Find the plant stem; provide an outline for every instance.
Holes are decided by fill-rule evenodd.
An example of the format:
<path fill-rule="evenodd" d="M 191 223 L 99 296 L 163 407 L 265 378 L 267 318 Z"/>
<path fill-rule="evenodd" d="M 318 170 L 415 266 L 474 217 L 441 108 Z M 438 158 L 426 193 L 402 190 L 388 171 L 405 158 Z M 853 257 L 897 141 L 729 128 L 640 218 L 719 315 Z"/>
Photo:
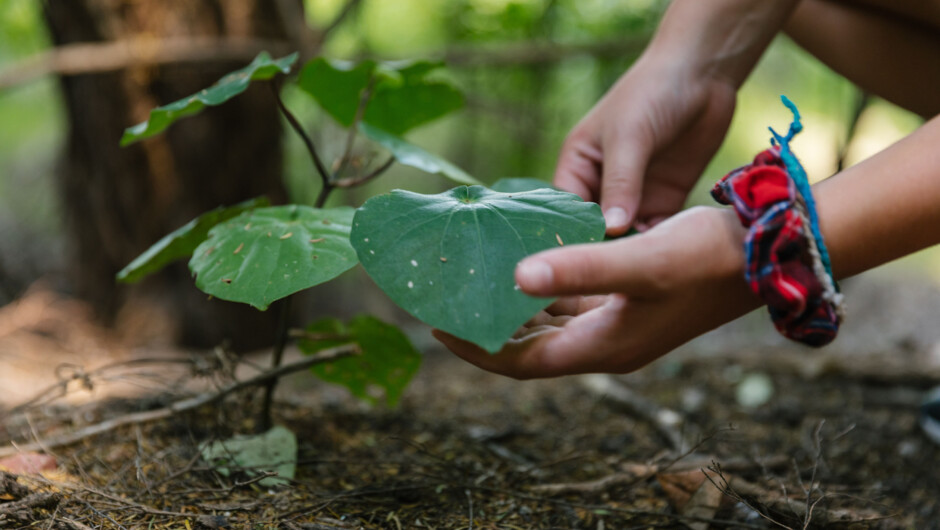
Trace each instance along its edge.
<path fill-rule="evenodd" d="M 300 135 L 305 145 L 322 180 L 324 189 L 330 185 L 330 175 L 318 154 L 312 141 L 299 122 L 284 104 L 280 96 L 279 86 L 275 81 L 271 85 L 279 109 L 293 129 Z"/>
<path fill-rule="evenodd" d="M 281 364 L 288 337 L 291 303 L 293 296 L 289 296 L 282 300 L 280 304 L 276 335 L 271 364 L 273 369 L 277 369 Z M 264 388 L 264 396 L 262 404 L 261 417 L 259 424 L 259 432 L 264 432 L 270 429 L 273 423 L 271 414 L 275 389 L 279 379 L 273 379 L 268 382 Z"/>
<path fill-rule="evenodd" d="M 386 161 L 368 174 L 357 177 L 352 177 L 335 182 L 334 186 L 338 188 L 350 188 L 359 186 L 377 177 L 386 171 L 395 163 L 395 156 L 390 156 Z"/>
<path fill-rule="evenodd" d="M 323 208 L 329 195 L 334 188 L 334 184 L 331 182 L 324 182 L 324 183 L 319 193 L 314 205 L 317 208 Z"/>

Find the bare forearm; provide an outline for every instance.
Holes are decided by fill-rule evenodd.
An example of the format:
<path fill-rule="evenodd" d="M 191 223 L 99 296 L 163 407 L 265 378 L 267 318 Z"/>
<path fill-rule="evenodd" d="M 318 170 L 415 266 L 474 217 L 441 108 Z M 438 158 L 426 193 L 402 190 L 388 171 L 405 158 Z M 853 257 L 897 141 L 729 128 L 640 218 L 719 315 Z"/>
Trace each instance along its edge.
<path fill-rule="evenodd" d="M 853 275 L 930 246 L 940 243 L 940 149 L 940 116 L 930 121 L 914 133 L 877 155 L 815 186 L 814 190 L 819 208 L 820 224 L 830 251 L 835 275 L 840 278 Z"/>
<path fill-rule="evenodd" d="M 940 99 L 937 88 L 940 84 L 940 33 L 921 22 L 904 18 L 901 14 L 887 14 L 870 7 L 816 0 L 804 0 L 795 11 L 784 29 L 795 41 L 833 69 L 865 89 L 927 118 L 940 112 Z"/>
<path fill-rule="evenodd" d="M 647 52 L 669 61 L 678 62 L 698 72 L 723 77 L 736 86 L 741 85 L 773 38 L 783 27 L 799 0 L 675 0 L 668 9 Z"/>

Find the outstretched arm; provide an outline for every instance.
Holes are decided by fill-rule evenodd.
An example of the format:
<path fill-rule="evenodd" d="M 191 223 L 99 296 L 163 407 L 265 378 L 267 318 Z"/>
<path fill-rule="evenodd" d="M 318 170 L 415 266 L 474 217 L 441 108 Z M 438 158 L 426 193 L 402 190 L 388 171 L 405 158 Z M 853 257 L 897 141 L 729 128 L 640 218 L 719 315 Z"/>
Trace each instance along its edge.
<path fill-rule="evenodd" d="M 564 299 L 534 320 L 498 354 L 492 356 L 473 345 L 439 332 L 434 334 L 457 355 L 485 369 L 517 378 L 549 377 L 586 372 L 628 372 L 641 367 L 687 341 L 760 305 L 743 281 L 744 257 L 742 247 L 744 232 L 732 210 L 701 207 L 685 211 L 645 233 L 612 242 L 555 249 L 527 258 L 517 267 L 516 278 L 523 291 L 536 296 L 604 295 Z M 940 149 L 940 116 L 880 154 L 814 186 L 820 221 L 837 278 L 855 274 L 923 248 L 940 243 Z"/>

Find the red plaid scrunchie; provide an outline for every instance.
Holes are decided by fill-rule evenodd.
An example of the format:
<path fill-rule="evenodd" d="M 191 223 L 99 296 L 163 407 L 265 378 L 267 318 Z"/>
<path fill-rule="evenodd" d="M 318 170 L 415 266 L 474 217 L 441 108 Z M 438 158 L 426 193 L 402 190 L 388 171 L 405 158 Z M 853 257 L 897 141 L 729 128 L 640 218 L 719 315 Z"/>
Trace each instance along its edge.
<path fill-rule="evenodd" d="M 742 224 L 749 229 L 744 242 L 747 262 L 745 278 L 753 292 L 765 301 L 776 329 L 786 337 L 813 346 L 823 346 L 835 339 L 841 319 L 841 295 L 823 285 L 827 277 L 820 277 L 819 255 L 814 253 L 816 243 L 806 214 L 807 208 L 781 155 L 781 146 L 775 146 L 757 155 L 751 164 L 738 168 L 721 179 L 711 191 L 713 198 L 722 204 L 733 205 Z"/>

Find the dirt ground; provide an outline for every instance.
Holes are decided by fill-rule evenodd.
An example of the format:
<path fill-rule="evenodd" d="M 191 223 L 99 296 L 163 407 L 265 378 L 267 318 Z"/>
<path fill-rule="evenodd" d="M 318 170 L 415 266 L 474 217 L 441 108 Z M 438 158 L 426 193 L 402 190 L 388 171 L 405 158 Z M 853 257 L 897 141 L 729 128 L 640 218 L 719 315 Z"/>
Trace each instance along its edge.
<path fill-rule="evenodd" d="M 238 371 L 213 352 L 183 352 L 166 345 L 128 346 L 122 335 L 95 327 L 80 305 L 38 288 L 0 311 L 0 451 L 31 453 L 31 442 L 56 461 L 40 474 L 0 472 L 0 528 L 510 528 L 898 528 L 939 529 L 940 521 L 940 446 L 927 439 L 918 426 L 918 407 L 926 390 L 940 382 L 940 290 L 915 281 L 873 279 L 845 285 L 854 313 L 836 344 L 818 352 L 795 346 L 768 332 L 764 315 L 755 314 L 701 338 L 640 372 L 622 376 L 585 376 L 523 383 L 482 372 L 439 349 L 421 328 L 413 334 L 427 358 L 396 410 L 369 407 L 302 372 L 288 377 L 280 384 L 275 419 L 299 435 L 297 478 L 284 488 L 264 488 L 247 475 L 222 476 L 199 459 L 199 444 L 256 428 L 259 392 L 234 392 L 218 402 L 157 420 L 115 427 L 66 445 L 50 447 L 41 442 L 130 414 L 146 414 L 230 380 L 256 374 L 246 363 Z M 68 379 L 69 395 L 17 408 L 44 388 Z M 264 364 L 263 355 L 247 361 Z M 111 362 L 115 368 L 92 371 Z"/>

